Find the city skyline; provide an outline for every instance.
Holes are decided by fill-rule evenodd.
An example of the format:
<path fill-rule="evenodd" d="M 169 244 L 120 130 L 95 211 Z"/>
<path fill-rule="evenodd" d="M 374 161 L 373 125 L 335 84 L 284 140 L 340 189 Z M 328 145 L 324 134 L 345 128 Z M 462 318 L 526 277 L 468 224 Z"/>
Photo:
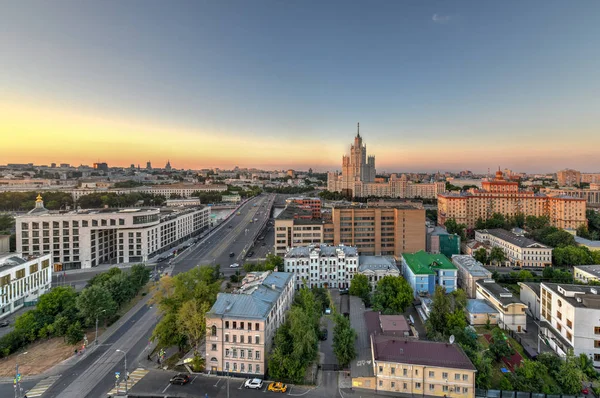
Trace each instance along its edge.
<path fill-rule="evenodd" d="M 598 121 L 600 82 L 596 75 L 600 58 L 591 39 L 600 33 L 597 21 L 599 2 L 581 1 L 576 8 L 557 1 L 486 3 L 465 2 L 384 3 L 375 8 L 362 3 L 274 2 L 181 2 L 176 5 L 153 1 L 52 4 L 40 1 L 8 3 L 0 17 L 4 32 L 0 37 L 0 49 L 6 56 L 0 82 L 4 94 L 0 99 L 1 163 L 52 163 L 91 164 L 99 160 L 115 166 L 145 165 L 148 160 L 160 168 L 169 158 L 174 168 L 185 169 L 251 167 L 266 169 L 337 170 L 360 121 L 362 134 L 381 171 L 431 172 L 469 170 L 483 174 L 500 166 L 519 172 L 538 173 L 570 168 L 589 172 L 600 171 Z"/>

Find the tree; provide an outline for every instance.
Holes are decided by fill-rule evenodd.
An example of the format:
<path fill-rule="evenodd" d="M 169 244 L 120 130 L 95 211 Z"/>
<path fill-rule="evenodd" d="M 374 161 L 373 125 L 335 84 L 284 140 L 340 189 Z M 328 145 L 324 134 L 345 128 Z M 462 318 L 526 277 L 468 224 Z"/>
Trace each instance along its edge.
<path fill-rule="evenodd" d="M 93 285 L 83 290 L 77 298 L 76 305 L 85 323 L 85 325 L 90 326 L 94 325 L 97 316 L 110 318 L 116 314 L 117 307 L 118 307 L 107 288 L 97 285 Z M 101 313 L 102 310 L 106 310 L 106 312 Z"/>
<path fill-rule="evenodd" d="M 534 276 L 530 271 L 526 270 L 522 270 L 518 272 L 518 280 L 521 281 L 530 281 L 534 280 Z"/>
<path fill-rule="evenodd" d="M 380 311 L 385 314 L 396 314 L 404 312 L 407 306 L 411 304 L 413 300 L 413 290 L 406 280 L 400 276 L 386 276 L 378 282 L 376 291 L 373 298 L 373 309 L 376 311 Z"/>
<path fill-rule="evenodd" d="M 0 214 L 0 232 L 4 234 L 8 234 L 9 233 L 13 230 L 14 226 L 14 219 L 15 218 L 10 215 L 6 214 Z"/>
<path fill-rule="evenodd" d="M 130 278 L 122 273 L 115 275 L 102 284 L 109 292 L 111 296 L 116 303 L 118 307 L 119 307 L 131 299 L 135 295 L 136 291 L 134 286 Z"/>
<path fill-rule="evenodd" d="M 351 281 L 349 290 L 349 294 L 359 297 L 366 303 L 368 303 L 371 291 L 371 287 L 367 276 L 362 274 L 355 274 Z"/>
<path fill-rule="evenodd" d="M 573 395 L 579 393 L 581 389 L 581 382 L 584 374 L 577 364 L 578 358 L 575 357 L 572 349 L 569 349 L 566 356 L 561 364 L 557 379 L 564 393 Z"/>
<path fill-rule="evenodd" d="M 355 341 L 357 336 L 355 330 L 351 328 L 349 319 L 339 314 L 335 318 L 336 325 L 334 329 L 333 346 L 333 350 L 340 366 L 345 367 L 349 365 L 352 360 L 356 357 Z"/>
<path fill-rule="evenodd" d="M 150 278 L 150 270 L 142 264 L 136 264 L 131 267 L 131 269 L 128 274 L 128 276 L 134 289 L 136 293 L 145 285 L 147 284 Z"/>
<path fill-rule="evenodd" d="M 265 264 L 268 270 L 273 270 L 277 268 L 280 271 L 282 271 L 284 266 L 284 262 L 283 258 L 274 254 L 269 253 L 266 257 L 265 262 Z"/>
<path fill-rule="evenodd" d="M 511 355 L 512 351 L 511 347 L 509 346 L 503 333 L 501 329 L 497 328 L 492 331 L 492 341 L 489 345 L 489 349 L 496 361 L 498 361 L 503 358 Z"/>
<path fill-rule="evenodd" d="M 40 296 L 36 308 L 43 315 L 51 317 L 55 317 L 61 314 L 66 314 L 68 316 L 74 317 L 76 312 L 75 306 L 77 294 L 72 287 L 59 286 Z"/>
<path fill-rule="evenodd" d="M 462 240 L 466 240 L 466 225 L 464 224 L 458 224 L 455 219 L 449 218 L 451 219 L 446 220 L 445 224 L 443 225 L 447 228 L 446 229 L 449 234 L 456 234 L 460 236 Z"/>
<path fill-rule="evenodd" d="M 73 345 L 76 344 L 83 339 L 84 335 L 83 329 L 80 322 L 76 321 L 75 323 L 71 324 L 68 328 L 66 333 L 67 341 L 68 343 Z"/>
<path fill-rule="evenodd" d="M 488 257 L 487 252 L 485 248 L 480 248 L 474 252 L 474 257 L 476 261 L 478 261 L 483 264 L 488 264 Z"/>
<path fill-rule="evenodd" d="M 506 257 L 504 251 L 499 247 L 493 247 L 490 252 L 489 259 L 489 261 L 493 264 L 499 264 L 503 263 L 506 259 Z"/>
<path fill-rule="evenodd" d="M 191 300 L 184 303 L 179 310 L 177 318 L 177 323 L 179 331 L 186 336 L 188 342 L 193 345 L 196 353 L 198 352 L 198 347 L 200 340 L 206 335 L 206 323 L 205 314 L 211 309 L 207 302 L 199 304 L 194 300 Z"/>
<path fill-rule="evenodd" d="M 534 216 L 527 216 L 525 220 L 525 226 L 526 226 L 528 230 L 537 230 L 545 228 L 549 226 L 550 226 L 550 220 L 548 216 L 542 216 L 538 217 Z"/>

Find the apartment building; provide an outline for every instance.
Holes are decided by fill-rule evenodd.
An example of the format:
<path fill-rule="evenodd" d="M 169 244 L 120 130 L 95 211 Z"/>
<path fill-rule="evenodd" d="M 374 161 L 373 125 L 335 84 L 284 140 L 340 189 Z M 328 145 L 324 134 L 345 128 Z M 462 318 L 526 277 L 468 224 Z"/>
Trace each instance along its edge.
<path fill-rule="evenodd" d="M 282 272 L 250 273 L 244 281 L 239 291 L 235 293 L 219 293 L 216 301 L 206 316 L 206 368 L 213 374 L 263 378 L 267 371 L 267 356 L 273 343 L 274 336 L 278 327 L 285 321 L 286 313 L 292 305 L 295 290 L 293 274 Z"/>
<path fill-rule="evenodd" d="M 593 184 L 594 183 L 600 183 L 600 173 L 581 173 L 581 182 Z"/>
<path fill-rule="evenodd" d="M 422 296 L 433 296 L 436 286 L 441 286 L 449 293 L 457 289 L 457 268 L 442 254 L 432 254 L 422 251 L 414 253 L 404 253 L 402 256 L 402 274 L 412 288 L 415 297 Z"/>
<path fill-rule="evenodd" d="M 15 218 L 17 251 L 26 255 L 51 254 L 53 263 L 59 263 L 62 269 L 92 268 L 100 264 L 141 262 L 176 245 L 208 228 L 210 224 L 210 207 L 199 206 L 176 208 L 159 208 L 93 209 L 65 212 L 52 212 L 44 208 L 42 197 L 38 195 L 35 208 L 26 214 Z"/>
<path fill-rule="evenodd" d="M 468 298 L 475 298 L 477 289 L 476 283 L 478 280 L 491 279 L 492 273 L 485 268 L 482 264 L 469 255 L 453 255 L 451 259 L 452 263 L 457 267 L 457 281 L 458 287 L 462 288 L 466 293 Z"/>
<path fill-rule="evenodd" d="M 544 267 L 552 265 L 552 254 L 553 248 L 547 246 L 526 237 L 521 233 L 517 233 L 501 229 L 486 229 L 475 231 L 475 240 L 479 242 L 491 245 L 493 247 L 500 247 L 504 252 L 508 262 L 502 265 L 510 266 L 533 267 Z"/>
<path fill-rule="evenodd" d="M 598 287 L 564 284 L 558 284 L 542 282 L 540 288 L 541 303 L 540 326 L 540 333 L 547 337 L 550 347 L 561 356 L 565 356 L 569 349 L 573 349 L 575 356 L 584 354 L 594 360 L 594 367 L 600 367 L 600 296 Z"/>
<path fill-rule="evenodd" d="M 600 190 L 593 184 L 588 188 L 583 189 L 575 188 L 543 188 L 539 191 L 549 196 L 556 197 L 570 197 L 580 199 L 584 199 L 588 207 L 596 207 L 600 206 Z"/>
<path fill-rule="evenodd" d="M 581 183 L 581 176 L 582 178 L 581 172 L 576 170 L 570 169 L 565 169 L 557 172 L 557 179 L 559 186 L 571 186 L 576 185 Z"/>
<path fill-rule="evenodd" d="M 592 282 L 600 282 L 600 265 L 580 265 L 576 266 L 573 266 L 573 274 L 575 280 L 586 284 Z"/>
<path fill-rule="evenodd" d="M 36 303 L 41 295 L 50 290 L 52 281 L 52 264 L 50 254 L 43 255 L 33 258 L 24 258 L 16 253 L 5 253 L 0 255 L 0 319 L 8 316 L 23 307 L 29 303 Z"/>
<path fill-rule="evenodd" d="M 357 273 L 367 276 L 373 290 L 376 285 L 385 275 L 398 276 L 400 273 L 393 257 L 371 256 L 359 256 L 356 248 L 344 245 L 332 246 L 321 244 L 293 248 L 284 255 L 284 268 L 285 272 L 293 273 L 295 277 L 295 284 L 297 289 L 302 286 L 332 288 L 349 288 L 352 279 Z"/>
<path fill-rule="evenodd" d="M 476 280 L 477 289 L 476 298 L 486 300 L 494 309 L 498 311 L 498 325 L 502 328 L 509 329 L 519 333 L 523 332 L 526 328 L 526 317 L 527 305 L 523 303 L 513 295 L 510 291 L 496 283 L 493 279 Z"/>
<path fill-rule="evenodd" d="M 475 397 L 475 377 L 476 369 L 464 352 L 456 345 L 447 343 L 406 339 L 382 335 L 371 335 L 372 353 L 372 360 L 376 384 L 374 389 L 379 393 L 396 393 L 440 397 Z"/>
<path fill-rule="evenodd" d="M 275 221 L 275 253 L 282 256 L 286 253 L 289 248 L 314 244 L 344 245 L 356 247 L 360 255 L 391 256 L 399 257 L 404 251 L 417 251 L 425 249 L 425 211 L 420 204 L 403 204 L 382 202 L 377 204 L 359 205 L 337 205 L 332 208 L 331 222 L 312 218 L 312 211 L 288 206 L 278 217 Z"/>
<path fill-rule="evenodd" d="M 305 209 L 310 211 L 313 219 L 320 219 L 321 215 L 322 203 L 320 198 L 308 197 L 294 197 L 286 199 L 286 205 L 294 205 L 300 208 Z"/>
<path fill-rule="evenodd" d="M 505 181 L 501 171 L 497 171 L 495 180 L 482 182 L 482 189 L 457 194 L 453 193 L 446 193 L 438 194 L 438 225 L 444 225 L 447 219 L 453 219 L 460 224 L 464 224 L 469 228 L 474 228 L 478 219 L 488 220 L 494 213 L 499 213 L 505 216 L 514 216 L 521 213 L 527 216 L 549 216 L 551 225 L 559 228 L 568 229 L 575 229 L 581 225 L 587 225 L 586 212 L 586 200 L 563 195 L 553 196 L 520 190 L 517 182 Z"/>

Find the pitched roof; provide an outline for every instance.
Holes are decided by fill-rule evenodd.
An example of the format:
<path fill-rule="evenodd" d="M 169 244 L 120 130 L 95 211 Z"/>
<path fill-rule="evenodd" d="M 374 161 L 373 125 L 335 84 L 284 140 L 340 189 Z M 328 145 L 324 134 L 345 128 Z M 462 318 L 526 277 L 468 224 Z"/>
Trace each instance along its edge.
<path fill-rule="evenodd" d="M 413 273 L 414 274 L 434 274 L 434 271 L 442 269 L 449 270 L 456 270 L 456 266 L 451 263 L 445 255 L 441 254 L 435 254 L 427 253 L 423 251 L 420 251 L 416 253 L 403 253 L 402 255 L 406 263 Z"/>
<path fill-rule="evenodd" d="M 474 366 L 464 352 L 457 345 L 438 342 L 427 341 L 408 339 L 400 339 L 396 337 L 379 335 L 377 336 L 372 336 L 373 342 L 373 351 L 375 360 L 408 364 L 443 367 L 458 369 L 476 370 Z"/>
<path fill-rule="evenodd" d="M 377 256 L 359 256 L 359 262 L 358 271 L 363 272 L 369 270 L 373 271 L 378 270 L 394 270 L 399 272 L 398 268 L 393 257 Z"/>
<path fill-rule="evenodd" d="M 523 248 L 535 247 L 542 248 L 549 248 L 549 247 L 532 239 L 527 238 L 523 236 L 518 235 L 510 231 L 499 229 L 487 229 L 477 231 L 477 232 L 486 233 L 517 246 Z"/>

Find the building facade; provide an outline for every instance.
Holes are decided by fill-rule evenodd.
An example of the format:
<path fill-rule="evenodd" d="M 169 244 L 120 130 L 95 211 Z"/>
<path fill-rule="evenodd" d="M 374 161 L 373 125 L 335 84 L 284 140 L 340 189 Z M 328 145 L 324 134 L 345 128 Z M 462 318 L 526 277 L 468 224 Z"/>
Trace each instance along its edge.
<path fill-rule="evenodd" d="M 600 302 L 599 287 L 563 284 L 557 284 L 542 282 L 540 288 L 541 303 L 540 326 L 540 332 L 545 336 L 551 348 L 562 357 L 572 348 L 576 357 L 583 353 L 592 359 L 596 368 L 600 367 Z"/>
<path fill-rule="evenodd" d="M 457 268 L 442 254 L 432 254 L 422 251 L 415 253 L 404 253 L 402 256 L 402 274 L 412 288 L 415 297 L 422 296 L 433 296 L 436 286 L 442 286 L 448 294 L 457 289 Z"/>
<path fill-rule="evenodd" d="M 304 197 L 296 197 L 294 198 L 290 198 L 286 199 L 286 205 L 291 205 L 292 204 L 300 208 L 305 209 L 310 211 L 313 219 L 321 219 L 321 214 L 322 204 L 320 198 Z"/>
<path fill-rule="evenodd" d="M 496 283 L 493 279 L 476 280 L 477 289 L 476 298 L 486 300 L 494 309 L 498 311 L 498 323 L 499 327 L 512 330 L 518 333 L 523 333 L 526 329 L 526 319 L 527 305 L 523 303 L 518 299 L 509 291 Z"/>
<path fill-rule="evenodd" d="M 587 225 L 586 212 L 586 203 L 584 199 L 566 196 L 551 196 L 543 194 L 536 194 L 532 191 L 526 191 L 520 190 L 517 182 L 505 181 L 501 172 L 497 171 L 495 180 L 482 182 L 482 190 L 473 190 L 459 194 L 449 193 L 438 194 L 438 225 L 444 225 L 447 219 L 453 219 L 460 224 L 464 224 L 469 228 L 474 228 L 478 219 L 488 220 L 494 213 L 499 213 L 505 216 L 513 216 L 520 214 L 527 216 L 548 216 L 552 226 L 565 229 L 575 229 L 582 225 Z"/>
<path fill-rule="evenodd" d="M 560 186 L 570 186 L 577 185 L 581 183 L 581 172 L 576 170 L 570 169 L 565 169 L 557 172 L 557 181 Z"/>
<path fill-rule="evenodd" d="M 36 303 L 41 295 L 50 290 L 52 282 L 52 264 L 50 254 L 43 255 L 35 258 L 29 259 L 24 258 L 15 253 L 5 253 L 0 256 L 0 289 L 1 293 L 0 300 L 0 319 L 4 318 L 23 307 L 29 303 Z"/>
<path fill-rule="evenodd" d="M 600 282 L 600 265 L 580 265 L 573 267 L 573 275 L 575 280 L 584 283 L 596 282 Z"/>
<path fill-rule="evenodd" d="M 566 196 L 580 199 L 584 199 L 588 207 L 596 207 L 600 206 L 600 189 L 590 186 L 590 188 L 583 189 L 575 188 L 543 188 L 539 191 L 551 196 L 557 196 L 562 197 Z"/>
<path fill-rule="evenodd" d="M 513 232 L 502 229 L 475 230 L 475 239 L 476 241 L 488 244 L 492 247 L 499 247 L 504 251 L 507 261 L 505 265 L 509 266 L 532 267 L 544 267 L 552 265 L 552 248 Z"/>
<path fill-rule="evenodd" d="M 456 266 L 458 277 L 457 279 L 458 287 L 462 288 L 466 293 L 468 298 L 475 298 L 477 289 L 476 282 L 483 279 L 491 279 L 492 273 L 485 268 L 482 264 L 469 255 L 453 255 L 451 258 L 452 263 Z"/>
<path fill-rule="evenodd" d="M 151 257 L 178 244 L 208 228 L 210 224 L 210 208 L 201 206 L 179 208 L 143 209 L 139 208 L 83 210 L 64 213 L 48 211 L 44 208 L 42 198 L 38 196 L 35 208 L 27 214 L 15 217 L 17 251 L 26 255 L 51 254 L 53 263 L 59 263 L 63 269 L 91 268 L 100 264 L 142 262 L 146 261 Z"/>
<path fill-rule="evenodd" d="M 292 273 L 275 272 L 271 273 L 250 273 L 238 293 L 219 293 L 216 301 L 206 316 L 206 369 L 213 374 L 263 378 L 267 371 L 267 356 L 271 348 L 276 331 L 285 320 L 287 311 L 291 308 L 294 296 L 294 279 Z"/>

